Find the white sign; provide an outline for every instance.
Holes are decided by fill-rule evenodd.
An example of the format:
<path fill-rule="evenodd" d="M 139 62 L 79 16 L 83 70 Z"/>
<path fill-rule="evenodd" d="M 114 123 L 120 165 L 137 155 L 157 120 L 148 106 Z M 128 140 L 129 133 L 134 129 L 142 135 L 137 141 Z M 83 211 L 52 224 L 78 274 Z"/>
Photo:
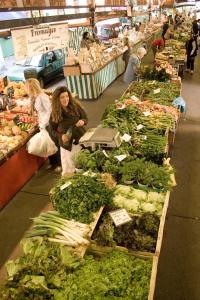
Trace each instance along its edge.
<path fill-rule="evenodd" d="M 160 93 L 160 88 L 154 90 L 154 94 L 156 94 Z"/>
<path fill-rule="evenodd" d="M 150 111 L 145 111 L 147 112 L 143 112 L 144 116 L 146 116 L 147 117 L 151 115 Z"/>
<path fill-rule="evenodd" d="M 123 161 L 127 156 L 128 155 L 117 155 L 119 156 L 114 156 L 119 162 Z"/>
<path fill-rule="evenodd" d="M 65 189 L 73 183 L 70 181 L 67 182 L 61 186 L 60 185 L 60 189 L 61 191 Z"/>
<path fill-rule="evenodd" d="M 130 135 L 125 133 L 122 137 L 122 141 L 123 139 L 125 142 L 129 142 L 131 140 L 131 136 Z"/>
<path fill-rule="evenodd" d="M 68 24 L 60 24 L 58 25 L 47 25 L 28 28 L 22 29 L 15 29 L 11 31 L 14 49 L 15 57 L 16 60 L 22 60 L 28 57 L 32 57 L 38 55 L 54 50 L 64 48 L 68 46 Z"/>
<path fill-rule="evenodd" d="M 139 130 L 141 130 L 144 126 L 142 124 L 138 124 L 140 125 L 137 125 L 136 129 Z"/>
<path fill-rule="evenodd" d="M 126 223 L 131 221 L 132 220 L 131 218 L 125 209 L 119 209 L 114 211 L 109 213 L 109 214 L 111 217 L 113 221 L 116 226 L 119 226 Z"/>

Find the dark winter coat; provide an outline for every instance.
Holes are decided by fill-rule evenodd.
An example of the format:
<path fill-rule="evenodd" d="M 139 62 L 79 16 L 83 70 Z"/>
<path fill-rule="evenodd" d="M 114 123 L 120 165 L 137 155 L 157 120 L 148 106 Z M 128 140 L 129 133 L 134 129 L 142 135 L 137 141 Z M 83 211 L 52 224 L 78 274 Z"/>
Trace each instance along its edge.
<path fill-rule="evenodd" d="M 197 53 L 198 48 L 196 40 L 192 38 L 193 39 L 188 40 L 186 43 L 186 52 L 188 57 L 194 57 L 198 54 Z"/>
<path fill-rule="evenodd" d="M 75 124 L 80 120 L 84 120 L 85 124 L 86 125 L 88 121 L 87 116 L 85 112 L 82 108 L 78 106 L 77 108 L 77 112 L 67 111 L 67 108 L 66 110 L 62 109 L 62 112 L 63 120 L 58 123 L 56 123 L 52 120 L 52 116 L 50 117 L 49 126 L 50 136 L 54 135 L 58 136 L 59 144 L 59 145 L 67 150 L 71 151 L 72 147 L 72 144 L 78 144 L 79 140 L 84 134 L 86 131 L 84 126 L 78 127 L 77 128 Z M 62 139 L 62 135 L 67 133 L 67 132 L 70 128 L 72 131 L 72 135 L 70 140 L 68 144 L 63 144 Z"/>

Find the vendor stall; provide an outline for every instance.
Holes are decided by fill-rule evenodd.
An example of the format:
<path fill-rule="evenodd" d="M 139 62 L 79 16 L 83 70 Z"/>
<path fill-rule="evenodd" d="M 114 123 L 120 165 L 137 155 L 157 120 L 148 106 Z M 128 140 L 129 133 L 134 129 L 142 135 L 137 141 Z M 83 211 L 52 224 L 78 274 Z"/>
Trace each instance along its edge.
<path fill-rule="evenodd" d="M 78 95 L 79 99 L 97 99 L 110 84 L 119 76 L 124 72 L 125 68 L 125 64 L 122 58 L 122 54 L 117 57 L 111 60 L 104 66 L 99 69 L 93 73 L 87 74 L 69 75 L 67 66 L 64 66 L 64 72 L 66 77 L 66 81 L 67 87 L 70 91 L 74 93 L 74 92 Z"/>

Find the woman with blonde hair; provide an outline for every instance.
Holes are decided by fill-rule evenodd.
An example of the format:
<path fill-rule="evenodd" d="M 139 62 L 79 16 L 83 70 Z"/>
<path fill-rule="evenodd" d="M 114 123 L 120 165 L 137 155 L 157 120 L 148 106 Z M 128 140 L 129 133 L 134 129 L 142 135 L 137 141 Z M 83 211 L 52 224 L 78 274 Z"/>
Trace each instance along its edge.
<path fill-rule="evenodd" d="M 41 129 L 45 129 L 48 125 L 51 112 L 51 103 L 48 96 L 46 95 L 40 86 L 40 84 L 38 80 L 34 78 L 31 78 L 26 80 L 25 85 L 26 90 L 31 100 L 31 114 L 33 114 L 35 110 L 36 111 L 38 116 L 38 121 L 40 130 Z"/>
<path fill-rule="evenodd" d="M 59 146 L 58 140 L 57 137 L 52 135 L 49 129 L 49 122 L 50 116 L 52 109 L 50 100 L 48 96 L 44 92 L 40 86 L 40 84 L 38 80 L 34 78 L 31 78 L 26 80 L 25 85 L 27 93 L 29 96 L 31 100 L 31 114 L 33 114 L 35 110 L 38 116 L 38 123 L 40 130 L 42 130 L 46 129 L 49 133 L 51 138 L 54 142 L 57 147 Z M 60 153 L 58 150 L 58 152 L 49 157 L 49 164 L 46 169 L 54 168 L 56 172 L 60 172 L 61 171 L 60 164 Z"/>
<path fill-rule="evenodd" d="M 85 128 L 84 127 L 87 123 L 88 119 L 86 114 L 79 101 L 73 98 L 69 90 L 64 86 L 56 88 L 54 92 L 52 98 L 52 111 L 50 119 L 50 130 L 54 133 L 52 134 L 57 134 L 59 140 L 60 148 L 61 159 L 62 171 L 62 175 L 75 172 L 74 156 L 80 149 L 78 142 L 85 132 Z"/>

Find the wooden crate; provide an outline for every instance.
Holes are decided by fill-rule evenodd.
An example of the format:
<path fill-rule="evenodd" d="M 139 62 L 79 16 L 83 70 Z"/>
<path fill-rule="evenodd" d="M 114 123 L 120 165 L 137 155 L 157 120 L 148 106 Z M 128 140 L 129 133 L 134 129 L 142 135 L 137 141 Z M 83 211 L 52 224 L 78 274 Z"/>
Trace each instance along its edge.
<path fill-rule="evenodd" d="M 152 267 L 150 280 L 149 289 L 148 300 L 153 300 L 156 282 L 157 273 L 158 261 L 158 257 L 152 254 L 143 252 L 137 252 L 131 251 L 125 248 L 116 246 L 117 247 L 103 247 L 92 244 L 88 247 L 87 252 L 89 254 L 93 254 L 93 255 L 101 257 L 108 253 L 113 251 L 114 250 L 118 250 L 124 252 L 125 252 L 130 255 L 135 256 L 139 258 L 148 259 L 152 259 Z"/>

